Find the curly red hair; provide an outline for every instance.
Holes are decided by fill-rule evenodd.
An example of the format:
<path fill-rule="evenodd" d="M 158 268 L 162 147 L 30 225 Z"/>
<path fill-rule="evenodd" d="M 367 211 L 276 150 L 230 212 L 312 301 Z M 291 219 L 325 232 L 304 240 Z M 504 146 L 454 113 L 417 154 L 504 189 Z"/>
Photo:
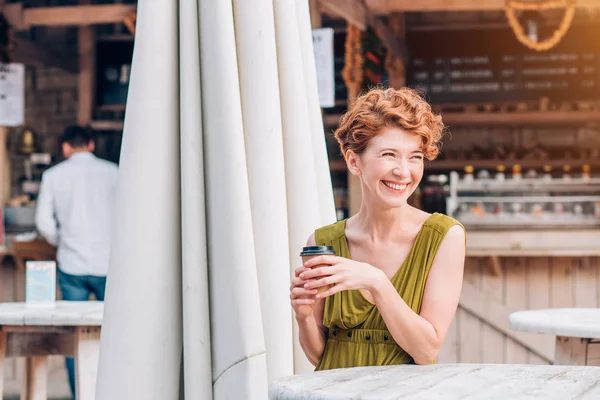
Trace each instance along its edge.
<path fill-rule="evenodd" d="M 351 150 L 357 154 L 361 154 L 367 147 L 371 139 L 377 135 L 385 128 L 400 128 L 422 137 L 424 156 L 429 160 L 435 159 L 439 153 L 440 141 L 445 129 L 441 116 L 434 113 L 431 107 L 415 90 L 408 88 L 395 89 L 391 88 L 385 89 L 375 88 L 358 97 L 342 117 L 339 126 L 335 132 L 335 136 L 340 146 L 342 154 L 346 155 L 347 151 Z"/>

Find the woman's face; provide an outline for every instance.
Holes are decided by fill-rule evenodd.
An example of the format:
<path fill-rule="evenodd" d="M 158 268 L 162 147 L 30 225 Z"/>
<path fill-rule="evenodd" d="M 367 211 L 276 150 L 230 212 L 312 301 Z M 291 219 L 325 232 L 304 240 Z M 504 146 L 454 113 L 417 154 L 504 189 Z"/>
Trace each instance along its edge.
<path fill-rule="evenodd" d="M 363 153 L 358 156 L 350 152 L 348 158 L 350 171 L 360 176 L 365 190 L 365 196 L 369 196 L 371 200 L 390 208 L 400 207 L 406 204 L 408 199 L 418 186 L 423 176 L 424 164 L 424 155 L 422 149 L 422 137 L 399 128 L 385 128 L 382 132 L 370 140 L 369 144 Z"/>

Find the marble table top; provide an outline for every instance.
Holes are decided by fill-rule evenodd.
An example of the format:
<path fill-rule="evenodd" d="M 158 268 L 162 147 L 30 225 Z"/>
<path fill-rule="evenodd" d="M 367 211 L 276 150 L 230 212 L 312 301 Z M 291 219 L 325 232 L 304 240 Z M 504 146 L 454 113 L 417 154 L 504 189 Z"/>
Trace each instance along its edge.
<path fill-rule="evenodd" d="M 104 302 L 92 301 L 79 302 L 71 301 L 57 301 L 51 305 L 35 305 L 22 302 L 4 302 L 0 303 L 0 325 L 21 326 L 100 326 L 102 323 L 104 306 Z"/>
<path fill-rule="evenodd" d="M 521 311 L 510 314 L 509 319 L 509 325 L 513 330 L 537 333 L 543 333 L 569 337 L 588 338 L 600 338 L 600 308 L 558 308 L 556 309 L 546 309 Z"/>
<path fill-rule="evenodd" d="M 510 399 L 542 399 L 547 400 L 590 399 L 600 399 L 600 367 L 574 366 L 491 364 L 439 364 L 425 366 L 405 365 L 378 367 L 362 367 L 314 372 L 287 377 L 279 380 L 270 387 L 269 399 L 274 400 L 309 399 L 320 400 L 364 399 L 377 400 L 406 399 L 448 400 L 469 399 L 501 400 Z"/>

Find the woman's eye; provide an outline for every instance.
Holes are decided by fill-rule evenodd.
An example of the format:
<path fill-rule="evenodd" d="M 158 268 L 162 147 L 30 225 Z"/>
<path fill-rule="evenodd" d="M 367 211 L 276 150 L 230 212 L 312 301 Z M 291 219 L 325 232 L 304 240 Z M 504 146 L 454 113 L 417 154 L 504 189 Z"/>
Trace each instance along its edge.
<path fill-rule="evenodd" d="M 423 160 L 423 155 L 416 155 L 412 156 L 412 159 L 421 160 Z"/>
<path fill-rule="evenodd" d="M 382 156 L 387 157 L 395 157 L 395 154 L 390 152 L 387 152 L 382 154 L 384 155 Z"/>

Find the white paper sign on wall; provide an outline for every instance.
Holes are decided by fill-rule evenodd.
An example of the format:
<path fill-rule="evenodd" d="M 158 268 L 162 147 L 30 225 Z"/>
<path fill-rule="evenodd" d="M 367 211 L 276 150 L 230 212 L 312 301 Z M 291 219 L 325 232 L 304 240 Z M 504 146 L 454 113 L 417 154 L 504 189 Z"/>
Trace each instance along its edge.
<path fill-rule="evenodd" d="M 5 64 L 0 62 L 0 126 L 18 126 L 23 124 L 25 111 L 25 69 L 23 64 L 15 63 Z"/>
<path fill-rule="evenodd" d="M 335 87 L 334 64 L 334 30 L 331 28 L 320 28 L 312 30 L 313 45 L 315 58 L 320 106 L 324 108 L 334 107 L 335 103 Z"/>

